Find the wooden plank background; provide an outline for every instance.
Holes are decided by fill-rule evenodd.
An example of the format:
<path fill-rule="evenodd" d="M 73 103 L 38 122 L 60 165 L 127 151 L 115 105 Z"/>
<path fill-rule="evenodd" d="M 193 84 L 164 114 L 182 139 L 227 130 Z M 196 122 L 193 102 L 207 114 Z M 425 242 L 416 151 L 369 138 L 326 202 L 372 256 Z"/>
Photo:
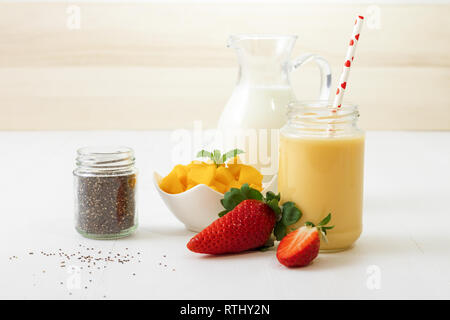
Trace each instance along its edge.
<path fill-rule="evenodd" d="M 236 33 L 283 33 L 300 35 L 293 56 L 306 52 L 318 52 L 332 63 L 335 80 L 340 72 L 354 16 L 358 13 L 367 14 L 367 5 L 329 5 L 256 3 L 181 3 L 6 3 L 0 4 L 0 130 L 151 129 L 191 127 L 193 120 L 203 120 L 204 127 L 214 127 L 236 81 L 237 65 L 235 53 L 225 47 L 228 35 Z M 362 127 L 369 130 L 450 130 L 450 5 L 383 5 L 370 8 L 380 12 L 380 29 L 365 27 L 352 71 L 347 99 L 360 105 Z M 303 71 L 293 74 L 292 78 L 297 96 L 302 100 L 316 97 L 318 89 L 318 75 L 314 66 L 305 66 Z M 67 28 L 67 7 L 77 5 L 81 10 L 81 29 L 73 30 Z"/>

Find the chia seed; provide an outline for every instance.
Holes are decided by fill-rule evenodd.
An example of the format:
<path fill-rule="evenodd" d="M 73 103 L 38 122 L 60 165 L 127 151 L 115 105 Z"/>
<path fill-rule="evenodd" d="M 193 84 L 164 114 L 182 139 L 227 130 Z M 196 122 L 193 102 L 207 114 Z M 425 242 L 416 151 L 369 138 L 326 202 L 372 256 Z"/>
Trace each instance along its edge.
<path fill-rule="evenodd" d="M 78 186 L 77 190 L 78 202 L 78 212 L 77 227 L 86 233 L 103 235 L 108 234 L 117 234 L 134 226 L 135 222 L 135 187 L 136 175 L 132 174 L 127 176 L 84 177 L 78 177 Z"/>
<path fill-rule="evenodd" d="M 74 172 L 75 180 L 75 203 L 76 229 L 83 235 L 90 238 L 105 239 L 114 239 L 129 235 L 134 231 L 137 225 L 136 190 L 136 170 L 134 166 L 134 158 L 133 151 L 127 148 L 117 149 L 109 149 L 98 151 L 97 149 L 83 148 L 78 151 L 77 163 L 78 167 Z M 87 250 L 94 250 L 94 248 L 87 248 Z"/>

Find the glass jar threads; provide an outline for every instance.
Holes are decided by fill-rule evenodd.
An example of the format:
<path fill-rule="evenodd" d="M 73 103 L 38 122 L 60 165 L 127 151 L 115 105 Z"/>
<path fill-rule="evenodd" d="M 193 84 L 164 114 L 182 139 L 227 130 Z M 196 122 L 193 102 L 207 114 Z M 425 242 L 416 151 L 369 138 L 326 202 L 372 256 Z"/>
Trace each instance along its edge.
<path fill-rule="evenodd" d="M 73 172 L 74 178 L 75 200 L 75 227 L 78 232 L 87 238 L 100 239 L 115 239 L 125 237 L 133 233 L 137 227 L 136 185 L 137 173 L 135 166 L 135 159 L 133 150 L 126 147 L 85 147 L 77 150 L 76 167 Z"/>

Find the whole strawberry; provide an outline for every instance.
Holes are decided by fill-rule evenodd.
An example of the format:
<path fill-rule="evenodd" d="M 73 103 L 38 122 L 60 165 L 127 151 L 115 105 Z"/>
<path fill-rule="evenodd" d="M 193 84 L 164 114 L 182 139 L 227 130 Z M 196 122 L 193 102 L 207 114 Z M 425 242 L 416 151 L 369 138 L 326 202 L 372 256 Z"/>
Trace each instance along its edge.
<path fill-rule="evenodd" d="M 274 227 L 276 220 L 276 216 L 273 210 L 266 204 L 257 200 L 244 200 L 229 213 L 213 222 L 213 223 L 191 239 L 187 245 L 191 251 L 199 253 L 218 254 L 239 252 L 263 246 L 270 236 Z"/>
<path fill-rule="evenodd" d="M 283 229 L 285 233 L 286 226 L 297 222 L 301 215 L 300 211 L 291 203 L 285 204 L 281 210 L 278 204 L 280 196 L 270 192 L 264 198 L 258 190 L 250 188 L 246 183 L 239 189 L 234 188 L 225 194 L 222 203 L 225 209 L 219 214 L 220 218 L 215 221 L 191 239 L 187 245 L 188 249 L 194 252 L 209 254 L 216 254 L 235 253 L 257 248 L 264 246 L 269 239 L 275 227 L 277 234 Z"/>

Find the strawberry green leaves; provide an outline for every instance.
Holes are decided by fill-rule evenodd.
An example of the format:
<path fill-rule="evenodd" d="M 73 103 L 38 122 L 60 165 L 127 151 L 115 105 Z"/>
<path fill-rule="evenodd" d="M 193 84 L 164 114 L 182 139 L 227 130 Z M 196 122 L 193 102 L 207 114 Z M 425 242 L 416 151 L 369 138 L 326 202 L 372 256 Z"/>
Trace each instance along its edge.
<path fill-rule="evenodd" d="M 226 193 L 225 194 L 223 199 L 221 199 L 221 203 L 225 209 L 219 213 L 219 217 L 223 216 L 227 213 L 232 210 L 240 203 L 246 199 L 247 199 L 241 191 L 241 190 L 236 188 L 232 188 Z"/>
<path fill-rule="evenodd" d="M 280 218 L 281 220 L 281 214 L 282 214 L 281 210 L 279 206 L 280 196 L 280 194 L 276 195 L 272 192 L 270 191 L 266 193 L 266 197 L 264 200 L 267 205 L 275 212 L 277 218 L 277 222 Z"/>
<path fill-rule="evenodd" d="M 229 191 L 224 194 L 224 198 L 221 201 L 221 203 L 225 209 L 219 213 L 219 217 L 223 216 L 227 213 L 232 210 L 240 203 L 245 200 L 249 199 L 253 199 L 261 201 L 264 199 L 262 195 L 257 189 L 250 188 L 248 184 L 243 184 L 240 189 L 235 188 L 231 188 Z"/>
<path fill-rule="evenodd" d="M 287 227 L 294 224 L 301 218 L 302 214 L 300 210 L 296 207 L 295 203 L 291 202 L 286 202 L 282 205 L 281 214 L 281 218 L 276 224 L 274 229 L 274 233 L 276 240 L 281 241 L 283 237 L 287 234 Z"/>
<path fill-rule="evenodd" d="M 250 188 L 248 184 L 243 184 L 240 189 L 234 188 L 224 194 L 224 198 L 220 201 L 225 209 L 218 214 L 220 218 L 235 208 L 241 202 L 248 199 L 253 199 L 262 201 L 268 205 L 274 212 L 277 218 L 277 222 L 274 228 L 274 233 L 276 240 L 280 241 L 287 233 L 287 227 L 296 223 L 301 218 L 302 214 L 293 202 L 286 202 L 280 208 L 279 204 L 280 198 L 280 194 L 276 194 L 270 191 L 266 193 L 266 198 L 256 189 Z"/>
<path fill-rule="evenodd" d="M 277 222 L 274 229 L 274 233 L 276 240 L 281 241 L 287 233 L 287 228 L 283 223 Z"/>
<path fill-rule="evenodd" d="M 331 214 L 330 212 L 327 216 L 316 225 L 314 223 L 310 222 L 309 221 L 305 223 L 306 226 L 315 227 L 318 229 L 324 241 L 327 242 L 327 230 L 333 229 L 335 227 L 333 226 L 326 226 L 331 220 Z"/>
<path fill-rule="evenodd" d="M 295 205 L 295 203 L 291 202 L 287 202 L 282 205 L 283 211 L 282 220 L 281 220 L 285 226 L 289 226 L 295 223 L 300 219 L 301 215 L 302 215 L 300 211 Z"/>
<path fill-rule="evenodd" d="M 214 150 L 211 152 L 204 150 L 199 151 L 197 154 L 197 158 L 208 158 L 208 159 L 213 161 L 216 165 L 217 166 L 226 162 L 227 160 L 237 156 L 238 155 L 243 153 L 245 152 L 239 149 L 234 149 L 227 152 L 222 155 L 220 151 L 221 150 Z"/>
<path fill-rule="evenodd" d="M 253 199 L 261 201 L 263 200 L 263 195 L 257 190 L 249 187 L 249 186 L 247 183 L 242 185 L 240 190 L 243 195 L 246 199 Z"/>

